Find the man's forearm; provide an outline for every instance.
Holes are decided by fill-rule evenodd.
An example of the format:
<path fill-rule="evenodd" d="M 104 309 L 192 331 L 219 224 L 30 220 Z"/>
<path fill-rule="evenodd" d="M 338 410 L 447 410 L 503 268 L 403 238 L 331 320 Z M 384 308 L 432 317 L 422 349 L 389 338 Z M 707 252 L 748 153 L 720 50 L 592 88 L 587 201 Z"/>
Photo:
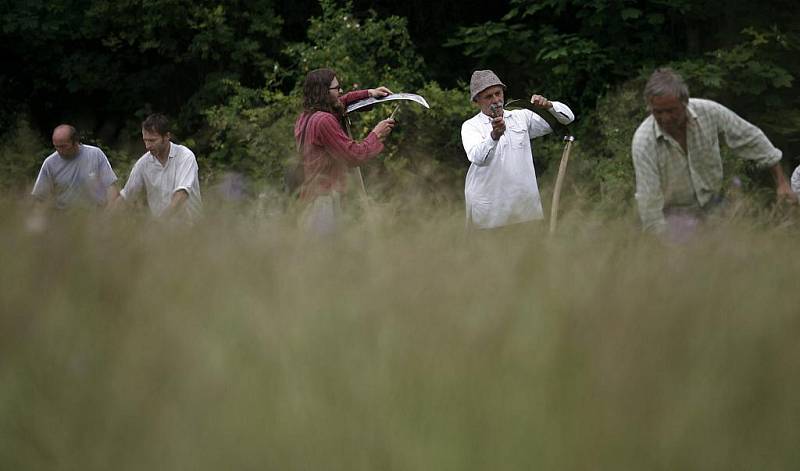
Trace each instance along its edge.
<path fill-rule="evenodd" d="M 776 191 L 778 199 L 790 202 L 796 202 L 797 200 L 789 184 L 780 162 L 779 162 L 769 168 L 776 186 Z"/>
<path fill-rule="evenodd" d="M 769 168 L 777 188 L 783 185 L 788 186 L 788 182 L 780 162 L 779 162 Z"/>
<path fill-rule="evenodd" d="M 167 209 L 164 213 L 164 216 L 170 217 L 176 213 L 185 203 L 188 198 L 188 193 L 185 189 L 181 189 L 174 192 L 172 198 L 170 204 Z"/>
<path fill-rule="evenodd" d="M 120 197 L 119 190 L 114 183 L 107 188 L 106 193 L 106 207 L 110 207 L 115 204 L 116 200 Z"/>

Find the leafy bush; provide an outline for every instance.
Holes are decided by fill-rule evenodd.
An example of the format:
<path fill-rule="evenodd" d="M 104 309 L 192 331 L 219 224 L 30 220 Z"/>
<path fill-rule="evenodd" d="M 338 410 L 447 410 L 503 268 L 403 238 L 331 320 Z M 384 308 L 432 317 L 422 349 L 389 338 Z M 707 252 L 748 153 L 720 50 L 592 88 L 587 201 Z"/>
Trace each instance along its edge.
<path fill-rule="evenodd" d="M 789 56 L 797 54 L 800 49 L 800 35 L 782 32 L 775 28 L 763 30 L 748 28 L 742 32 L 744 40 L 734 46 L 709 52 L 701 58 L 676 62 L 674 66 L 682 72 L 691 86 L 692 95 L 705 96 L 718 100 L 761 128 L 774 143 L 792 156 L 800 153 L 800 135 L 797 131 L 800 127 L 800 98 L 792 86 L 800 72 L 800 65 L 794 60 L 786 60 Z"/>
<path fill-rule="evenodd" d="M 2 144 L 0 144 L 0 189 L 15 192 L 21 192 L 27 188 L 31 188 L 43 161 L 52 151 L 36 132 L 32 128 L 26 116 L 19 115 L 14 126 L 2 136 Z"/>
<path fill-rule="evenodd" d="M 573 170 L 584 193 L 591 195 L 592 202 L 601 210 L 617 215 L 632 209 L 635 187 L 635 179 L 630 151 L 633 134 L 641 122 L 647 115 L 641 96 L 644 80 L 638 79 L 629 82 L 611 91 L 599 100 L 595 111 L 588 116 L 578 129 Z"/>
<path fill-rule="evenodd" d="M 231 85 L 236 91 L 226 104 L 211 108 L 206 114 L 210 128 L 210 150 L 207 167 L 212 176 L 227 170 L 239 172 L 259 181 L 268 181 L 277 184 L 283 174 L 284 164 L 294 153 L 293 127 L 299 106 L 299 100 L 295 97 L 267 90 L 255 91 L 231 82 Z"/>
<path fill-rule="evenodd" d="M 321 0 L 322 15 L 311 20 L 307 42 L 288 46 L 284 53 L 298 61 L 289 78 L 294 82 L 294 93 L 288 94 L 267 87 L 257 90 L 245 87 L 232 80 L 225 82 L 231 95 L 225 104 L 210 108 L 206 114 L 210 128 L 210 156 L 212 173 L 225 168 L 243 172 L 249 176 L 275 185 L 279 184 L 284 168 L 294 151 L 293 124 L 301 109 L 299 91 L 308 71 L 321 67 L 332 67 L 338 72 L 343 83 L 363 88 L 384 85 L 396 91 L 413 91 L 422 82 L 421 69 L 422 61 L 414 50 L 406 29 L 405 20 L 397 17 L 378 18 L 373 12 L 364 20 L 355 19 L 350 3 L 340 6 L 329 0 Z M 355 138 L 363 138 L 387 109 L 379 107 L 376 111 L 368 113 L 353 128 Z"/>
<path fill-rule="evenodd" d="M 395 16 L 380 18 L 371 10 L 364 19 L 359 19 L 354 15 L 351 1 L 339 7 L 334 0 L 320 0 L 323 15 L 311 19 L 306 42 L 289 45 L 283 52 L 295 63 L 289 70 L 297 88 L 301 87 L 306 74 L 313 69 L 324 67 L 335 68 L 346 91 L 349 83 L 354 89 L 382 85 L 398 89 L 410 89 L 422 84 L 422 59 L 416 52 L 407 30 L 406 19 Z"/>

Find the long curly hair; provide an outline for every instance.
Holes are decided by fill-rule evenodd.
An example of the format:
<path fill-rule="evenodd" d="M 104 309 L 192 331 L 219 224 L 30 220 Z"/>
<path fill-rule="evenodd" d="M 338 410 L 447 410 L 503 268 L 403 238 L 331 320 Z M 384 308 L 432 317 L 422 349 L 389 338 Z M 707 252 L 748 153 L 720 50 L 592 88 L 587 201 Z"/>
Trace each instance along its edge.
<path fill-rule="evenodd" d="M 303 108 L 304 112 L 310 112 L 321 111 L 328 112 L 340 117 L 344 115 L 344 108 L 340 101 L 331 96 L 329 88 L 336 75 L 334 70 L 327 68 L 311 70 L 307 75 L 303 87 Z"/>

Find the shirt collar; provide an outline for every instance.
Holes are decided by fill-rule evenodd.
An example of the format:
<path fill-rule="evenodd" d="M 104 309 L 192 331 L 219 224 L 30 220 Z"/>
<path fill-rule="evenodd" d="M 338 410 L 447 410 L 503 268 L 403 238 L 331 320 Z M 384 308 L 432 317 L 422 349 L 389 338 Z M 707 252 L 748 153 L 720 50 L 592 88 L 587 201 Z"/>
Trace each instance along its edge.
<path fill-rule="evenodd" d="M 177 150 L 175 145 L 170 141 L 170 143 L 169 141 L 170 147 L 167 161 L 168 161 L 176 156 Z M 148 151 L 148 155 L 150 156 L 151 161 L 161 164 L 152 152 Z"/>

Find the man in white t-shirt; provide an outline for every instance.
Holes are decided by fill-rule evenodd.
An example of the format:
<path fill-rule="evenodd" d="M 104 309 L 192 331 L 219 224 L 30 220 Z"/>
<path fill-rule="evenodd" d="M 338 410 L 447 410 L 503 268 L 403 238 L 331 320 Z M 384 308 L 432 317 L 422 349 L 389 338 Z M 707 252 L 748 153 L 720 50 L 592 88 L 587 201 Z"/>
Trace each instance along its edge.
<path fill-rule="evenodd" d="M 544 218 L 532 156 L 531 139 L 551 133 L 552 129 L 542 117 L 527 109 L 508 111 L 503 109 L 505 86 L 491 70 L 480 70 L 473 73 L 470 84 L 471 99 L 480 109 L 480 113 L 463 123 L 461 131 L 462 143 L 471 164 L 466 177 L 465 189 L 466 213 L 468 227 L 488 229 Z M 534 106 L 549 111 L 562 125 L 574 121 L 574 115 L 567 105 L 557 102 L 552 102 L 540 95 L 532 95 L 531 102 Z"/>
<path fill-rule="evenodd" d="M 202 205 L 198 176 L 198 166 L 193 152 L 184 146 L 171 142 L 171 133 L 168 120 L 164 115 L 155 114 L 149 116 L 142 124 L 142 136 L 147 152 L 135 163 L 127 182 L 120 194 L 120 200 L 126 202 L 133 201 L 144 188 L 150 213 L 157 218 L 168 218 L 175 217 L 190 222 L 195 220 L 200 216 Z"/>
<path fill-rule="evenodd" d="M 117 178 L 104 152 L 97 147 L 80 143 L 77 131 L 72 125 L 62 124 L 53 129 L 52 140 L 55 151 L 45 159 L 39 173 L 31 193 L 37 201 L 60 210 L 79 208 L 88 209 L 105 207 L 107 203 L 116 199 L 118 192 L 116 185 Z"/>

